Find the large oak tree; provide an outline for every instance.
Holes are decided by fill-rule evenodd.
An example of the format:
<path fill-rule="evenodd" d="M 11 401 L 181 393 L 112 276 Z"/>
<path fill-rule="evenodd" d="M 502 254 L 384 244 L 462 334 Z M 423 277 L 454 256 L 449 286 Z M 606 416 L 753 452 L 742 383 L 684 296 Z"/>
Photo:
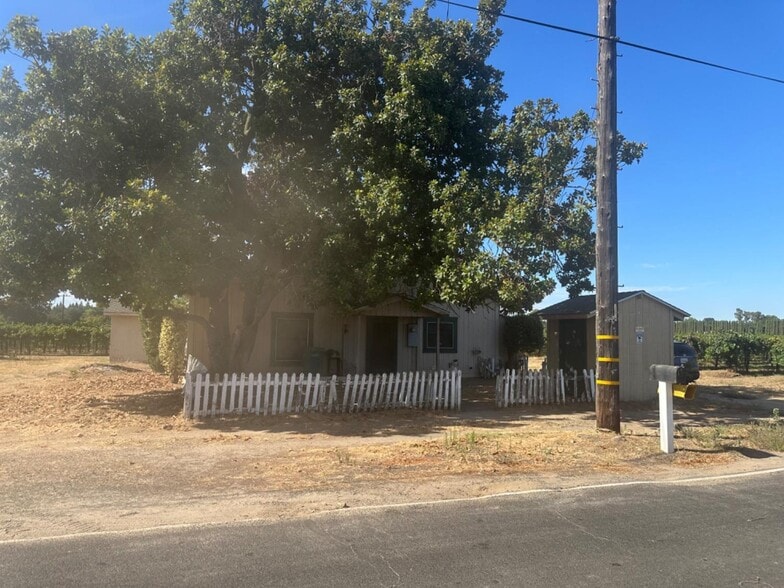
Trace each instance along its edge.
<path fill-rule="evenodd" d="M 2 46 L 30 61 L 23 85 L 8 68 L 0 80 L 0 295 L 44 299 L 64 288 L 93 301 L 115 297 L 139 310 L 165 310 L 175 295 L 199 294 L 210 300 L 210 317 L 204 321 L 214 367 L 241 369 L 252 351 L 258 323 L 282 289 L 292 284 L 313 303 L 353 307 L 377 301 L 403 288 L 418 301 L 441 300 L 472 307 L 493 299 L 513 312 L 528 309 L 560 283 L 574 293 L 586 289 L 593 262 L 593 153 L 590 118 L 583 112 L 563 117 L 551 101 L 524 102 L 508 117 L 502 115 L 502 74 L 487 61 L 500 36 L 495 19 L 503 0 L 482 0 L 477 23 L 433 18 L 430 5 L 412 11 L 405 0 L 177 0 L 172 6 L 172 28 L 152 38 L 138 38 L 121 30 L 79 28 L 70 32 L 42 34 L 33 18 L 16 17 L 7 27 Z M 242 327 L 229 332 L 226 285 L 234 281 L 243 291 Z M 641 145 L 621 142 L 622 161 L 629 162 L 641 156 Z"/>

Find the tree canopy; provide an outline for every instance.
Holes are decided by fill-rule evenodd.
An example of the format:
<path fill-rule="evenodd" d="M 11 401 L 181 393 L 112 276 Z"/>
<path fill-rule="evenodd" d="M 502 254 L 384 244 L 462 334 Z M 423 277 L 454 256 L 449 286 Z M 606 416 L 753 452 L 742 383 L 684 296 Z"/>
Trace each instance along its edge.
<path fill-rule="evenodd" d="M 139 38 L 121 30 L 84 28 L 43 35 L 34 18 L 16 17 L 7 27 L 1 48 L 17 52 L 31 62 L 23 84 L 6 68 L 0 82 L 0 295 L 45 300 L 66 287 L 78 296 L 104 302 L 110 296 L 138 309 L 165 309 L 176 295 L 200 294 L 210 300 L 211 315 L 205 322 L 214 364 L 238 366 L 250 355 L 258 322 L 282 288 L 295 283 L 315 303 L 350 308 L 375 302 L 401 289 L 418 301 L 439 300 L 472 307 L 493 299 L 512 312 L 528 310 L 559 283 L 574 294 L 588 288 L 593 261 L 594 155 L 591 120 L 584 111 L 565 117 L 551 100 L 527 101 L 503 116 L 502 73 L 487 61 L 500 36 L 495 17 L 504 1 L 482 0 L 477 23 L 433 18 L 430 4 L 412 10 L 406 0 L 177 0 L 171 5 L 172 27 L 152 38 Z M 233 280 L 244 292 L 241 330 L 228 332 L 226 290 Z M 640 158 L 644 146 L 619 139 L 619 152 L 625 164 Z"/>

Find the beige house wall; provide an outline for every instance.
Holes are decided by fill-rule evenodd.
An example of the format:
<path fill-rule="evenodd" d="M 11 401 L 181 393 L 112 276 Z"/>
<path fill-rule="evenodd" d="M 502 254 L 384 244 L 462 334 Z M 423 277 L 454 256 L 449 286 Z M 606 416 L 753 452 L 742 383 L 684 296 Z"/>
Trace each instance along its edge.
<path fill-rule="evenodd" d="M 479 377 L 479 358 L 491 358 L 502 359 L 501 338 L 502 318 L 497 305 L 492 304 L 472 310 L 466 310 L 462 308 L 442 305 L 435 305 L 449 317 L 457 317 L 457 353 L 424 353 L 422 343 L 424 339 L 424 317 L 406 318 L 399 318 L 398 347 L 398 367 L 400 371 L 447 369 L 454 365 L 462 371 L 464 377 Z M 415 325 L 418 345 L 412 348 L 407 345 L 408 325 Z"/>
<path fill-rule="evenodd" d="M 328 308 L 310 309 L 292 286 L 275 298 L 269 311 L 260 322 L 258 333 L 250 363 L 254 371 L 300 371 L 304 366 L 288 366 L 284 368 L 272 364 L 272 318 L 275 313 L 307 313 L 313 316 L 313 347 L 338 351 L 342 361 L 341 372 L 346 373 L 364 373 L 365 364 L 367 316 L 397 317 L 397 371 L 446 369 L 455 362 L 465 377 L 478 375 L 478 357 L 501 357 L 500 331 L 502 318 L 496 304 L 470 311 L 445 305 L 428 305 L 421 309 L 414 309 L 403 300 L 392 299 L 384 304 L 347 313 Z M 422 353 L 424 318 L 440 315 L 457 317 L 458 353 L 441 353 L 436 367 L 436 353 Z M 190 322 L 188 334 L 188 352 L 206 364 L 210 361 L 205 331 L 198 324 Z M 230 329 L 239 325 L 242 299 L 241 293 L 233 288 L 230 296 L 229 313 Z M 191 297 L 190 312 L 207 318 L 209 310 L 207 298 Z M 417 334 L 417 346 L 408 346 L 408 326 L 413 324 Z"/>
<path fill-rule="evenodd" d="M 109 358 L 111 362 L 124 362 L 128 361 L 137 362 L 147 362 L 144 351 L 140 321 L 138 315 L 132 314 L 125 314 L 123 315 L 110 315 L 111 326 L 110 329 L 110 335 Z"/>

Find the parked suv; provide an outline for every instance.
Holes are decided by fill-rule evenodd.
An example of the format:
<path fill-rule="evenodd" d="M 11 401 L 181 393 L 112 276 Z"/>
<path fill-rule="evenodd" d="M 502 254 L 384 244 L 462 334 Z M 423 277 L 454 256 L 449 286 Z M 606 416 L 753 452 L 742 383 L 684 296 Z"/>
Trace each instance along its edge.
<path fill-rule="evenodd" d="M 693 380 L 699 379 L 699 373 L 698 356 L 696 351 L 693 347 L 686 343 L 678 342 L 674 342 L 674 366 L 683 367 L 692 372 Z"/>

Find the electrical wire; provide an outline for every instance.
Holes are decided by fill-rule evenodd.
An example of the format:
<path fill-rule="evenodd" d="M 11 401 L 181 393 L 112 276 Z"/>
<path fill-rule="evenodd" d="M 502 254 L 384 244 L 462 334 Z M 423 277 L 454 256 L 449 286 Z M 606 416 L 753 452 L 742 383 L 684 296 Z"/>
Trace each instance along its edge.
<path fill-rule="evenodd" d="M 738 74 L 756 78 L 784 85 L 784 79 L 777 78 L 743 70 L 659 49 L 623 40 L 618 37 L 613 38 L 566 27 L 500 12 L 497 16 L 515 21 L 587 37 L 599 40 L 613 41 L 617 44 L 668 57 Z M 436 0 L 439 2 L 477 12 L 492 14 L 492 12 L 450 0 Z"/>

